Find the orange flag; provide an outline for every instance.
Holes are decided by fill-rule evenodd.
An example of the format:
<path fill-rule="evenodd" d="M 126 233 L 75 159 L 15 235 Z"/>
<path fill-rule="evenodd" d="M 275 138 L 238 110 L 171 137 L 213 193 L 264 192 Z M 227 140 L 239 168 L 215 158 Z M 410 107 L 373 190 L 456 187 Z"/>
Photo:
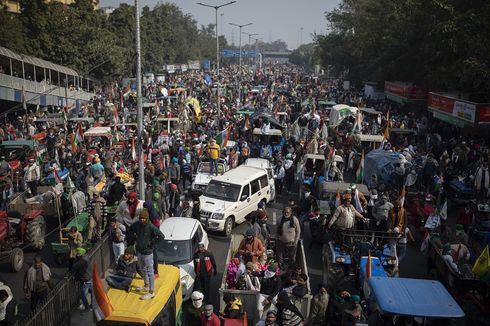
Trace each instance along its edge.
<path fill-rule="evenodd" d="M 95 264 L 94 262 L 92 272 L 93 294 L 93 299 L 92 306 L 95 317 L 97 321 L 103 320 L 112 314 L 113 308 L 107 295 L 104 290 L 101 279 L 100 278 Z"/>

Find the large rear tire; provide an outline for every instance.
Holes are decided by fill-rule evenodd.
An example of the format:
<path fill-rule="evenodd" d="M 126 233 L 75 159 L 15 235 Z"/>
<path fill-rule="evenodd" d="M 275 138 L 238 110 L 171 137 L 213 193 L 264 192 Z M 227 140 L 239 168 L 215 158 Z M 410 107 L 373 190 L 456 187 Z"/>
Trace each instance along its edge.
<path fill-rule="evenodd" d="M 9 259 L 10 266 L 13 271 L 16 272 L 20 271 L 22 269 L 24 262 L 24 254 L 21 248 L 13 248 L 10 254 Z"/>
<path fill-rule="evenodd" d="M 45 245 L 46 224 L 43 216 L 39 216 L 27 224 L 25 239 L 33 248 L 34 250 L 38 251 L 42 250 Z"/>

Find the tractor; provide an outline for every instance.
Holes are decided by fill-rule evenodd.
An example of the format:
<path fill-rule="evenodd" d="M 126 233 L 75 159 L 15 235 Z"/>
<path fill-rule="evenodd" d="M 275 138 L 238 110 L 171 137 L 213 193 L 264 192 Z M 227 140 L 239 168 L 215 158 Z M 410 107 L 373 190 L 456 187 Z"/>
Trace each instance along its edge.
<path fill-rule="evenodd" d="M 11 269 L 16 272 L 22 269 L 24 261 L 24 257 L 23 248 L 30 246 L 36 251 L 40 251 L 45 245 L 46 224 L 44 219 L 42 210 L 32 210 L 22 215 L 17 212 L 0 211 L 0 257 L 4 257 L 8 256 Z"/>

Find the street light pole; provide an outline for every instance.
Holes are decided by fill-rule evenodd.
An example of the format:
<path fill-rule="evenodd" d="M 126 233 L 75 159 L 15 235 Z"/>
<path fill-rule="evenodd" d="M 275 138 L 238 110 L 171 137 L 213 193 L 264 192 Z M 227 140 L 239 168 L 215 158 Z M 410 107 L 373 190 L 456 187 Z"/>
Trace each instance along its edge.
<path fill-rule="evenodd" d="M 140 196 L 140 199 L 144 201 L 145 199 L 144 169 L 143 148 L 143 137 L 144 133 L 143 126 L 142 94 L 141 75 L 141 53 L 140 30 L 140 13 L 139 0 L 135 0 L 136 33 L 136 43 L 137 63 L 136 67 L 137 89 L 137 135 L 138 157 L 138 180 Z"/>
<path fill-rule="evenodd" d="M 218 9 L 225 6 L 230 5 L 236 2 L 237 1 L 231 1 L 229 2 L 218 6 L 214 6 L 202 3 L 200 2 L 196 4 L 206 7 L 215 9 L 215 24 L 216 24 L 215 28 L 216 44 L 216 65 L 217 85 L 217 117 L 219 121 L 220 115 L 220 85 L 219 68 L 220 70 L 219 63 L 219 47 L 218 26 Z"/>
<path fill-rule="evenodd" d="M 241 94 L 241 90 L 242 72 L 242 45 L 241 41 L 242 29 L 244 27 L 252 25 L 253 23 L 242 24 L 242 25 L 237 24 L 233 23 L 229 23 L 229 24 L 234 26 L 239 27 L 239 80 L 238 85 L 239 105 L 240 107 L 242 103 Z"/>

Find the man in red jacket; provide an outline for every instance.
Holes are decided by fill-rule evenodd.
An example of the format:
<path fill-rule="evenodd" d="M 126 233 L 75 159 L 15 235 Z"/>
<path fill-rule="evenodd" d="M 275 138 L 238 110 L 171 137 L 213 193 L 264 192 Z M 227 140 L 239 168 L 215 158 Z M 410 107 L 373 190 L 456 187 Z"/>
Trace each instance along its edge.
<path fill-rule="evenodd" d="M 204 295 L 204 300 L 207 304 L 209 302 L 210 288 L 210 282 L 211 276 L 217 274 L 217 269 L 215 259 L 213 254 L 205 248 L 204 243 L 199 243 L 198 248 L 194 255 L 194 268 L 196 276 L 196 282 L 194 287 L 194 291 L 201 291 Z"/>
<path fill-rule="evenodd" d="M 207 304 L 204 308 L 204 310 L 201 316 L 201 326 L 220 326 L 221 324 L 220 320 L 217 315 L 213 312 L 213 305 L 209 304 Z"/>

